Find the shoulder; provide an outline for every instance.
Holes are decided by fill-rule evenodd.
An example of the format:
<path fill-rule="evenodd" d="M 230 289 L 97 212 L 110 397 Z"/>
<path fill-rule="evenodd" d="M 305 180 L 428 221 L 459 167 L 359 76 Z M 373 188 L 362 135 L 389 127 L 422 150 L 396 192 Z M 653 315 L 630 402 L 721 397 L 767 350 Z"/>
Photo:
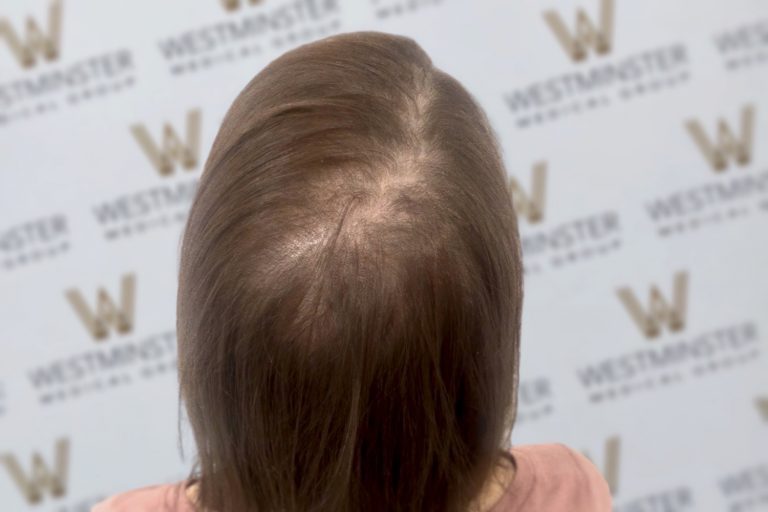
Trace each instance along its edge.
<path fill-rule="evenodd" d="M 188 512 L 193 512 L 184 493 L 183 481 L 171 484 L 161 484 L 138 488 L 113 495 L 93 506 L 90 512 Z"/>
<path fill-rule="evenodd" d="M 520 463 L 519 471 L 529 471 L 531 475 L 530 500 L 537 503 L 542 510 L 566 510 L 573 511 L 610 512 L 612 507 L 611 493 L 606 480 L 595 465 L 583 454 L 561 443 L 524 445 L 512 448 L 512 454 Z"/>

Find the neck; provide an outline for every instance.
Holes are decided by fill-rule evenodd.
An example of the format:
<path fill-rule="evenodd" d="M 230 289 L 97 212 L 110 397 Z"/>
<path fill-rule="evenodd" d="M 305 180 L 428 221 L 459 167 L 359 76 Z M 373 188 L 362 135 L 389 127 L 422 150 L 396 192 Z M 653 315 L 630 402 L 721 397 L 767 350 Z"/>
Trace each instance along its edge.
<path fill-rule="evenodd" d="M 499 457 L 499 463 L 495 468 L 493 473 L 478 496 L 470 505 L 469 512 L 488 512 L 500 500 L 507 489 L 512 483 L 516 474 L 516 467 L 506 457 Z"/>

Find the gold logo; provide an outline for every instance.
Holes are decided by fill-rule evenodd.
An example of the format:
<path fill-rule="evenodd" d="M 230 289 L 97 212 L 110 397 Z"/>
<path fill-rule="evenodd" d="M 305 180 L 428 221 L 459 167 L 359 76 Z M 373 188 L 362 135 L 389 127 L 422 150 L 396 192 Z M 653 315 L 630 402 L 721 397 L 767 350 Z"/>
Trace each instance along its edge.
<path fill-rule="evenodd" d="M 758 410 L 762 415 L 765 420 L 768 421 L 768 394 L 767 396 L 763 396 L 755 398 L 755 403 Z"/>
<path fill-rule="evenodd" d="M 686 272 L 677 272 L 674 278 L 673 300 L 671 306 L 667 301 L 656 286 L 652 285 L 650 295 L 650 304 L 647 312 L 629 287 L 622 287 L 617 290 L 618 296 L 640 329 L 647 338 L 653 338 L 659 335 L 662 325 L 666 324 L 671 331 L 678 331 L 684 328 L 686 312 L 688 276 Z"/>
<path fill-rule="evenodd" d="M 733 158 L 741 166 L 748 164 L 751 160 L 751 156 L 754 122 L 754 106 L 747 105 L 742 108 L 741 119 L 741 139 L 736 137 L 726 122 L 722 119 L 718 120 L 717 133 L 717 141 L 712 141 L 697 120 L 689 120 L 686 124 L 687 129 L 707 161 L 716 172 L 720 172 L 726 169 L 729 157 Z"/>
<path fill-rule="evenodd" d="M 617 435 L 606 439 L 605 446 L 603 475 L 613 496 L 618 492 L 620 456 L 620 439 Z M 594 463 L 594 462 L 587 452 L 582 453 Z"/>
<path fill-rule="evenodd" d="M 39 453 L 34 453 L 32 459 L 32 468 L 29 476 L 25 473 L 15 456 L 8 454 L 0 455 L 0 463 L 5 466 L 11 477 L 29 504 L 40 503 L 46 490 L 54 497 L 60 497 L 66 494 L 69 456 L 69 439 L 63 438 L 56 442 L 54 467 L 52 471 Z"/>
<path fill-rule="evenodd" d="M 576 62 L 584 60 L 587 54 L 587 48 L 592 47 L 596 53 L 601 55 L 610 52 L 612 44 L 614 0 L 601 0 L 599 29 L 582 9 L 577 9 L 575 33 L 572 34 L 557 12 L 552 10 L 546 11 L 543 16 L 545 20 L 570 58 Z"/>
<path fill-rule="evenodd" d="M 29 68 L 36 64 L 36 55 L 40 55 L 48 61 L 52 61 L 58 58 L 60 50 L 62 7 L 61 0 L 54 0 L 49 7 L 48 29 L 47 34 L 42 30 L 34 18 L 28 17 L 26 21 L 26 41 L 19 35 L 7 19 L 0 19 L 0 38 L 5 40 L 10 50 L 17 59 L 22 67 Z"/>
<path fill-rule="evenodd" d="M 510 177 L 508 183 L 509 188 L 512 195 L 514 207 L 518 215 L 525 217 L 531 223 L 537 223 L 542 221 L 544 213 L 546 190 L 546 178 L 547 166 L 546 162 L 538 162 L 533 166 L 532 173 L 532 181 L 531 194 L 529 195 L 514 177 Z"/>
<path fill-rule="evenodd" d="M 240 8 L 240 0 L 221 0 L 224 8 L 231 11 L 236 10 Z M 262 0 L 248 0 L 248 4 L 255 5 L 260 4 Z"/>
<path fill-rule="evenodd" d="M 122 277 L 121 290 L 121 303 L 119 309 L 104 288 L 98 289 L 96 314 L 92 311 L 85 301 L 78 289 L 71 289 L 66 291 L 65 295 L 94 339 L 100 341 L 107 338 L 110 324 L 120 333 L 125 334 L 132 330 L 134 317 L 135 295 L 135 274 L 127 274 Z"/>
<path fill-rule="evenodd" d="M 174 160 L 178 161 L 187 171 L 197 167 L 200 143 L 201 121 L 201 113 L 199 109 L 193 109 L 187 113 L 186 136 L 186 144 L 182 142 L 173 127 L 168 122 L 164 126 L 162 148 L 156 144 L 143 124 L 135 124 L 130 128 L 135 138 L 160 175 L 166 176 L 172 174 L 174 170 Z"/>

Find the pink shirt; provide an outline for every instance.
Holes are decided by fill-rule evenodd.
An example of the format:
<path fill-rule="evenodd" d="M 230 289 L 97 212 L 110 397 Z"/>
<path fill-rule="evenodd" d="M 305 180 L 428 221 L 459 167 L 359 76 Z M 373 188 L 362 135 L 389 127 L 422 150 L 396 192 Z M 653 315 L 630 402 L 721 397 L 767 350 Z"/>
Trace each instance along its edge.
<path fill-rule="evenodd" d="M 517 464 L 517 470 L 513 481 L 499 500 L 488 512 L 611 512 L 612 504 L 611 497 L 607 483 L 595 466 L 583 455 L 562 444 L 558 443 L 525 445 L 513 447 L 511 452 Z M 117 494 L 95 505 L 90 512 L 195 512 L 195 508 L 186 497 L 184 490 L 185 481 L 175 483 L 149 486 Z"/>
<path fill-rule="evenodd" d="M 523 445 L 514 447 L 510 450 L 517 464 L 517 471 L 512 482 L 500 499 L 488 512 L 612 512 L 612 499 L 607 482 L 591 461 L 579 452 L 575 451 L 562 443 Z"/>

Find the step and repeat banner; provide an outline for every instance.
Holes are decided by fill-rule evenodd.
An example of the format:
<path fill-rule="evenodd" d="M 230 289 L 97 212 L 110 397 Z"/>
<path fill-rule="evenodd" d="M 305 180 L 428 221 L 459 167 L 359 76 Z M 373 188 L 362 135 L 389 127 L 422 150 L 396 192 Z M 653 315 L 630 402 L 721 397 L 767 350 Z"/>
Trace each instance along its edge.
<path fill-rule="evenodd" d="M 487 111 L 503 147 L 509 182 L 520 218 L 526 283 L 518 418 L 512 444 L 562 442 L 588 455 L 609 482 L 617 512 L 768 511 L 768 11 L 766 0 L 198 0 L 0 0 L 0 511 L 85 511 L 112 492 L 185 478 L 195 452 L 184 412 L 179 410 L 176 374 L 175 305 L 180 236 L 201 169 L 225 111 L 238 92 L 265 64 L 292 47 L 339 32 L 376 30 L 408 35 L 420 43 L 439 67 L 459 79 Z"/>

